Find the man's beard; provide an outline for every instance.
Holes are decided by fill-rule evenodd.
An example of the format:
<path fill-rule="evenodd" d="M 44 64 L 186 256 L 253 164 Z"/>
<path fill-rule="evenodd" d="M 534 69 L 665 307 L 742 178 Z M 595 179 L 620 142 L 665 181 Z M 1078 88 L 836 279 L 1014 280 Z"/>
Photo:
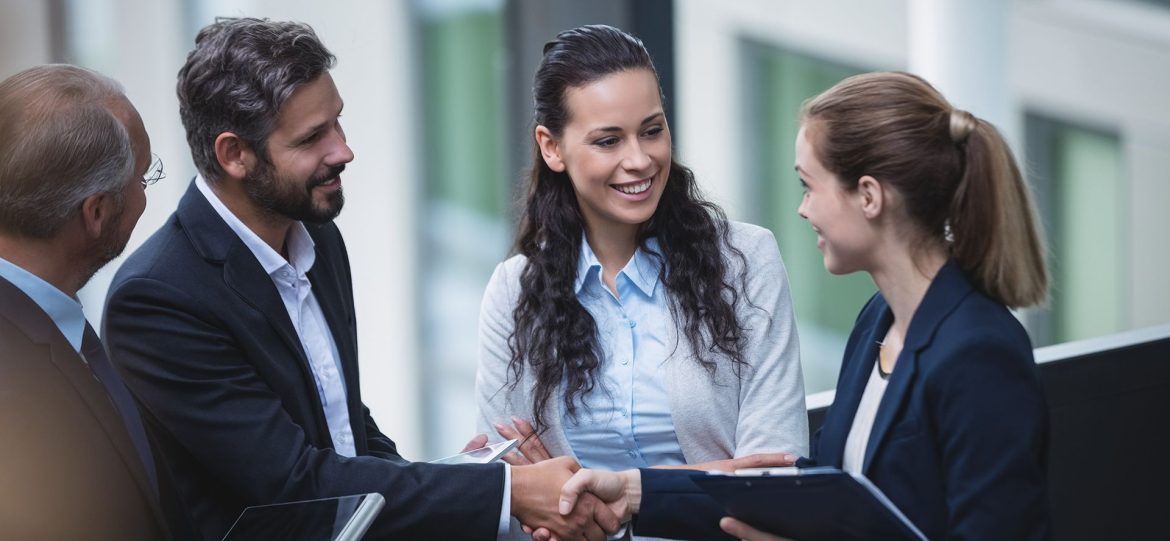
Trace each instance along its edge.
<path fill-rule="evenodd" d="M 319 207 L 314 204 L 312 191 L 314 187 L 324 184 L 340 175 L 346 169 L 344 164 L 337 165 L 325 173 L 301 183 L 277 176 L 274 167 L 269 164 L 264 164 L 255 173 L 244 179 L 244 188 L 249 197 L 258 207 L 266 212 L 293 220 L 312 223 L 325 223 L 335 218 L 340 212 L 344 204 L 344 196 L 341 189 L 328 194 L 325 204 Z"/>
<path fill-rule="evenodd" d="M 116 225 L 121 223 L 122 215 L 125 210 L 124 206 L 116 215 L 112 216 L 110 223 L 111 227 L 105 228 L 101 236 L 92 246 L 91 257 L 87 257 L 87 265 L 83 270 L 78 288 L 83 286 L 102 268 L 120 255 L 126 247 L 130 238 L 130 231 L 122 231 Z"/>

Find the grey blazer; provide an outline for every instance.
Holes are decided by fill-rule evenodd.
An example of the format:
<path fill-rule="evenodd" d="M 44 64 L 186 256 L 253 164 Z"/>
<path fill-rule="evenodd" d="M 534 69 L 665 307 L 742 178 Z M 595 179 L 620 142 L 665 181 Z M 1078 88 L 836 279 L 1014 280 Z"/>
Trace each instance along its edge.
<path fill-rule="evenodd" d="M 763 452 L 789 452 L 805 457 L 809 439 L 797 334 L 786 272 L 771 231 L 749 224 L 731 222 L 729 241 L 745 255 L 747 270 L 744 285 L 731 280 L 741 289 L 737 315 L 746 332 L 746 356 L 751 368 L 738 378 L 728 363 L 719 362 L 713 376 L 695 361 L 687 340 L 675 328 L 674 337 L 678 344 L 675 355 L 667 361 L 671 412 L 679 444 L 688 464 L 742 456 Z M 508 342 L 514 323 L 512 313 L 519 295 L 519 278 L 527 259 L 519 254 L 498 265 L 486 289 L 481 309 L 479 332 L 479 359 L 476 388 L 479 411 L 478 431 L 487 433 L 493 442 L 501 440 L 492 425 L 497 422 L 507 424 L 511 416 L 532 420 L 532 390 L 535 385 L 527 369 L 518 385 L 510 389 L 508 365 L 511 354 Z M 561 427 L 562 402 L 552 399 L 546 417 L 552 424 L 541 437 L 550 454 L 575 456 Z M 725 256 L 735 277 L 743 263 L 725 250 Z"/>

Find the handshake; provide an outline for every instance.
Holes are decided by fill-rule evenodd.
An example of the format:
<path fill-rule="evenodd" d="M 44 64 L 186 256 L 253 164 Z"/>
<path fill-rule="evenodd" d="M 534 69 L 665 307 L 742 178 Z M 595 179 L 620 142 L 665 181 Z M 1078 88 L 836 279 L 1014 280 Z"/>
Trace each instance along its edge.
<path fill-rule="evenodd" d="M 525 533 L 531 535 L 535 541 L 604 540 L 619 532 L 638 513 L 642 500 L 641 471 L 634 469 L 618 472 L 584 469 L 570 457 L 551 457 L 529 424 L 514 418 L 515 427 L 496 425 L 496 429 L 504 438 L 517 438 L 523 441 L 516 451 L 503 459 L 512 465 L 511 513 L 521 524 Z M 743 468 L 789 466 L 797 457 L 783 453 L 768 453 L 682 466 L 665 467 L 673 469 L 734 471 Z M 731 518 L 724 518 L 720 525 L 731 535 L 746 539 L 771 540 L 780 539 L 757 531 Z M 481 434 L 468 443 L 467 449 L 483 446 L 488 439 Z"/>

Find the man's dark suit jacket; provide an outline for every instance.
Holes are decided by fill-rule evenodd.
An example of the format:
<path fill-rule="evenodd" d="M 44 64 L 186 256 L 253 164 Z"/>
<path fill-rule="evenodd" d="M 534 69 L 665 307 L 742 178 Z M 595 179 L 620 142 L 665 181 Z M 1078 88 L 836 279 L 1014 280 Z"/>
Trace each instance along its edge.
<path fill-rule="evenodd" d="M 310 366 L 275 285 L 254 256 L 192 183 L 169 220 L 124 263 L 113 281 L 106 304 L 104 335 L 114 360 L 140 404 L 160 469 L 167 468 L 179 489 L 186 510 L 208 540 L 219 540 L 246 506 L 370 492 L 381 492 L 387 503 L 367 537 L 393 539 L 492 539 L 497 529 L 503 494 L 503 465 L 443 466 L 409 462 L 398 455 L 394 442 L 380 432 L 360 396 L 355 319 L 348 256 L 336 225 L 306 225 L 316 245 L 316 261 L 308 276 L 339 350 L 357 458 L 336 455 Z"/>
<path fill-rule="evenodd" d="M 0 537 L 5 539 L 88 540 L 154 540 L 167 538 L 166 526 L 159 509 L 154 491 L 123 422 L 105 390 L 47 314 L 35 302 L 14 285 L 0 277 Z"/>
<path fill-rule="evenodd" d="M 912 319 L 900 355 L 879 406 L 863 462 L 862 472 L 931 539 L 1047 539 L 1051 537 L 1046 485 L 1047 411 L 1029 339 L 1017 319 L 1003 306 L 976 290 L 953 260 L 941 268 Z M 803 459 L 798 465 L 842 467 L 846 439 L 878 353 L 878 344 L 892 324 L 892 312 L 879 293 L 862 309 L 846 347 L 835 398 L 812 444 L 812 460 Z M 635 528 L 637 534 L 691 539 L 728 538 L 716 525 L 724 511 L 692 483 L 688 475 L 668 471 L 642 470 L 643 502 Z"/>

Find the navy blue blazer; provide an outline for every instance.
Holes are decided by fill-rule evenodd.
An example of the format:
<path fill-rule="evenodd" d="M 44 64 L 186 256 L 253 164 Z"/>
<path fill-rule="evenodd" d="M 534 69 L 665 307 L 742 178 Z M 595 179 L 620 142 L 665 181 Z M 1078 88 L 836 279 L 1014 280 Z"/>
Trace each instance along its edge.
<path fill-rule="evenodd" d="M 360 398 L 355 317 L 348 257 L 339 231 L 333 223 L 306 226 L 316 245 L 316 261 L 308 276 L 339 351 L 357 457 L 347 458 L 336 454 L 306 355 L 277 290 L 253 254 L 192 184 L 167 222 L 124 263 L 113 280 L 107 301 L 103 333 L 112 357 L 140 405 L 160 469 L 167 469 L 181 493 L 177 508 L 166 509 L 173 524 L 194 523 L 206 539 L 219 541 L 245 506 L 371 492 L 381 492 L 387 503 L 366 539 L 491 539 L 496 535 L 504 490 L 503 465 L 442 466 L 410 462 L 399 456 L 394 443 L 380 431 Z"/>
<path fill-rule="evenodd" d="M 911 320 L 902 350 L 881 401 L 863 461 L 863 473 L 891 499 L 930 539 L 1049 539 L 1051 535 L 1046 485 L 1047 410 L 1030 342 L 1020 323 L 1005 307 L 976 290 L 953 260 L 941 268 Z M 879 292 L 862 309 L 847 344 L 834 401 L 812 443 L 812 459 L 802 459 L 800 466 L 842 466 L 844 446 L 857 408 L 878 354 L 878 343 L 893 322 L 892 312 Z M 722 513 L 717 503 L 701 494 L 686 475 L 670 471 L 643 470 L 643 504 L 635 526 L 636 534 L 693 539 L 724 538 L 716 523 Z"/>

